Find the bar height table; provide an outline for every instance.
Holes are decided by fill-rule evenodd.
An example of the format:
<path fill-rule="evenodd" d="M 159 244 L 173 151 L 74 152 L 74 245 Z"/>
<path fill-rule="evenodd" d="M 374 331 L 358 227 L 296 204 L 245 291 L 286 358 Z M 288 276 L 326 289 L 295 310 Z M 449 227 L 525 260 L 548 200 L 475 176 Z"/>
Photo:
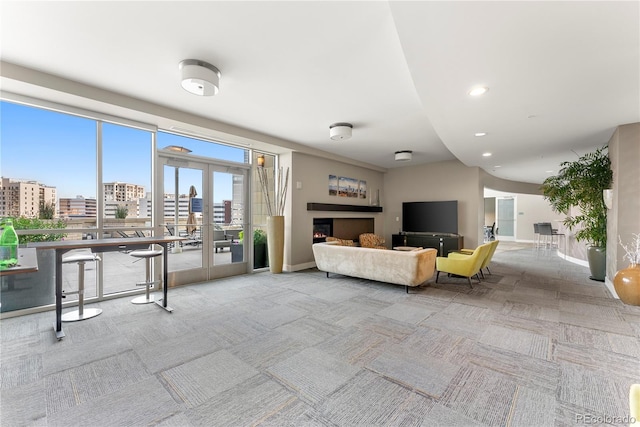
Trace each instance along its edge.
<path fill-rule="evenodd" d="M 85 240 L 71 240 L 61 241 L 32 243 L 28 244 L 28 248 L 35 248 L 40 250 L 49 249 L 55 250 L 56 267 L 55 276 L 55 289 L 56 321 L 54 328 L 57 340 L 61 340 L 65 335 L 62 329 L 62 259 L 64 254 L 69 251 L 75 249 L 89 249 L 93 252 L 127 251 L 138 249 L 145 249 L 152 244 L 157 244 L 163 247 L 163 298 L 155 303 L 170 313 L 173 310 L 167 304 L 168 278 L 168 244 L 186 239 L 182 237 L 170 236 L 152 237 L 113 238 L 109 238 Z"/>

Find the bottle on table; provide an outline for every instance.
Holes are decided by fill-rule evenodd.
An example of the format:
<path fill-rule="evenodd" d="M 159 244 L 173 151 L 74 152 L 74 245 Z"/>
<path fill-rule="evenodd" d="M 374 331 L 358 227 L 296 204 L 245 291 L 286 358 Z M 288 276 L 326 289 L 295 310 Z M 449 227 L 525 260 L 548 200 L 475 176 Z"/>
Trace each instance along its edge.
<path fill-rule="evenodd" d="M 3 230 L 0 236 L 0 269 L 4 270 L 17 264 L 19 239 L 13 225 L 12 219 L 6 219 L 2 221 Z"/>

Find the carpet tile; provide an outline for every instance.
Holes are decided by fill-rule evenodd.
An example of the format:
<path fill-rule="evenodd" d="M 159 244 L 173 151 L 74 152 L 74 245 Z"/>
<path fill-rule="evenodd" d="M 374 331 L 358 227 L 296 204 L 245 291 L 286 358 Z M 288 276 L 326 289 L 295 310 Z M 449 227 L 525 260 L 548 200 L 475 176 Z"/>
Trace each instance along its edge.
<path fill-rule="evenodd" d="M 586 425 L 586 419 L 627 416 L 629 385 L 640 382 L 640 307 L 629 306 L 612 297 L 604 284 L 590 280 L 587 268 L 567 262 L 553 251 L 537 250 L 523 243 L 501 242 L 484 280 L 470 289 L 464 279 L 444 277 L 437 285 L 433 279 L 407 293 L 401 286 L 324 273 L 315 269 L 279 274 L 260 272 L 169 289 L 173 313 L 167 313 L 152 304 L 137 306 L 130 303 L 130 297 L 105 300 L 95 304 L 104 310 L 99 317 L 63 325 L 67 336 L 59 342 L 53 333 L 54 311 L 5 318 L 0 321 L 0 425 L 10 427 L 35 426 L 49 427 L 158 426 L 166 427 L 253 426 L 288 427 L 465 426 L 546 427 Z M 605 425 L 628 426 L 625 422 L 612 421 Z"/>

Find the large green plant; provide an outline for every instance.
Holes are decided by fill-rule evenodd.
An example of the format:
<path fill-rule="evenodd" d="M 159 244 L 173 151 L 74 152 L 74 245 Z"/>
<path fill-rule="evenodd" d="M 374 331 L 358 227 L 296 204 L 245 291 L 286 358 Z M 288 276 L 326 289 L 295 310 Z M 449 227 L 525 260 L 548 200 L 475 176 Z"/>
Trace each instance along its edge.
<path fill-rule="evenodd" d="M 561 163 L 558 175 L 549 177 L 543 182 L 542 189 L 544 198 L 548 200 L 553 210 L 566 215 L 564 223 L 570 230 L 580 227 L 575 236 L 577 241 L 585 241 L 594 246 L 606 247 L 607 210 L 603 198 L 603 190 L 610 188 L 613 177 L 610 161 L 606 145 L 595 151 L 584 155 L 575 161 L 568 161 Z M 568 215 L 571 207 L 579 207 L 579 214 L 574 216 Z"/>

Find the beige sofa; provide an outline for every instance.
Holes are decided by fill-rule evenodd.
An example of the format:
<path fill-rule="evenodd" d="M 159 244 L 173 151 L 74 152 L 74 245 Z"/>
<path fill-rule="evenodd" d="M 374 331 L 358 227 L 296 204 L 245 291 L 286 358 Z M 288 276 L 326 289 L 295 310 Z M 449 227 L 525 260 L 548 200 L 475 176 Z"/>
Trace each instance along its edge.
<path fill-rule="evenodd" d="M 327 278 L 330 273 L 334 273 L 395 284 L 404 285 L 407 292 L 409 287 L 415 287 L 425 282 L 434 275 L 437 250 L 431 248 L 409 251 L 385 250 L 341 245 L 337 242 L 325 242 L 323 243 L 316 243 L 312 246 L 317 269 L 327 272 Z"/>

